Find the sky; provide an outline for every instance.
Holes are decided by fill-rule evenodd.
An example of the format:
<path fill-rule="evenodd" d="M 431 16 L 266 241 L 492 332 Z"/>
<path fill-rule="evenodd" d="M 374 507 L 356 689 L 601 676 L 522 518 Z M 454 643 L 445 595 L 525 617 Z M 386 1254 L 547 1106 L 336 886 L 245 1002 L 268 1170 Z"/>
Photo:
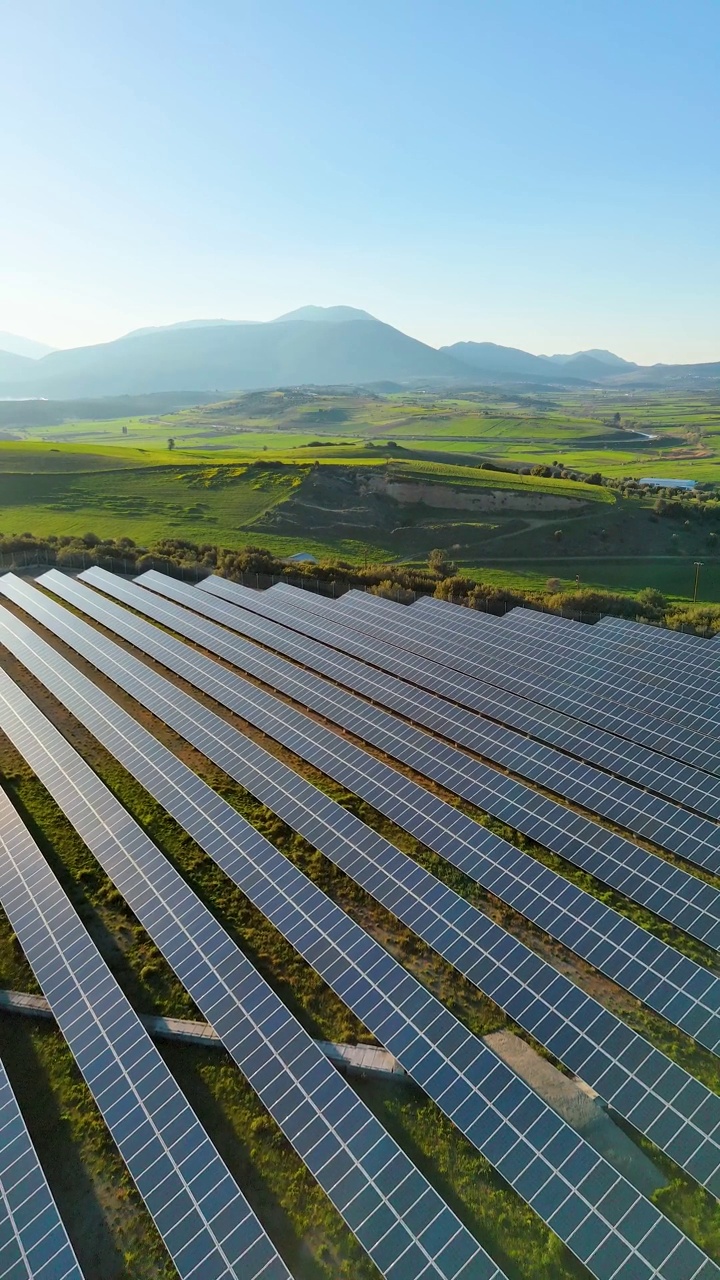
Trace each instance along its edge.
<path fill-rule="evenodd" d="M 173 0 L 5 0 L 0 6 L 3 72 L 0 81 L 0 329 L 64 347 L 107 341 L 137 327 L 200 317 L 265 320 L 307 303 L 361 307 L 434 346 L 462 340 L 491 341 L 546 353 L 605 346 L 641 363 L 720 360 L 720 128 L 720 4 L 715 0 L 362 0 Z"/>

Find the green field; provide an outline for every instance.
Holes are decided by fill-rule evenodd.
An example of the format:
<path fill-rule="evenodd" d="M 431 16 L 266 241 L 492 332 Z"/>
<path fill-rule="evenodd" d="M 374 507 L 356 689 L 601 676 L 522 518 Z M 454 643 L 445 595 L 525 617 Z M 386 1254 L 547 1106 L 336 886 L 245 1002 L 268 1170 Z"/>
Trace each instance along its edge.
<path fill-rule="evenodd" d="M 540 395 L 471 394 L 462 399 L 423 394 L 334 394 L 299 390 L 245 395 L 236 400 L 156 417 L 67 422 L 57 426 L 7 428 L 15 438 L 0 443 L 0 533 L 6 535 L 127 537 L 144 546 L 168 537 L 228 546 L 263 545 L 279 557 L 304 550 L 319 558 L 338 557 L 352 564 L 373 561 L 420 564 L 433 547 L 442 547 L 465 576 L 541 585 L 550 577 L 631 591 L 650 585 L 682 599 L 692 592 L 693 561 L 702 559 L 701 598 L 720 600 L 720 575 L 712 525 L 652 520 L 652 498 L 627 496 L 620 489 L 525 473 L 539 465 L 606 476 L 614 482 L 649 475 L 694 479 L 706 486 L 720 486 L 720 397 L 715 394 L 613 395 L 605 391 Z"/>

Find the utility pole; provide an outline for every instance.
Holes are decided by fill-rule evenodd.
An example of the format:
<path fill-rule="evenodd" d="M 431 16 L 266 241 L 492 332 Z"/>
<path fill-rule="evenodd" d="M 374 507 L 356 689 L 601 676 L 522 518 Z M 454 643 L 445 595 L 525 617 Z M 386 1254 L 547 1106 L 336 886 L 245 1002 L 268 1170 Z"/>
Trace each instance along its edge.
<path fill-rule="evenodd" d="M 697 599 L 698 584 L 699 578 L 699 572 L 704 562 L 694 562 L 695 572 L 693 598 L 693 603 L 695 603 Z"/>

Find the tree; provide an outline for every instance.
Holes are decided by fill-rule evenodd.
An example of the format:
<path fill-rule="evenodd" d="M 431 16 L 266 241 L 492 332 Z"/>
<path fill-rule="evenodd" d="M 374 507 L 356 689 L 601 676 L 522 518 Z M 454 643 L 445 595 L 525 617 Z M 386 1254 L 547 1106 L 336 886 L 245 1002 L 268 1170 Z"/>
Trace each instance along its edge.
<path fill-rule="evenodd" d="M 437 548 L 430 551 L 428 558 L 428 567 L 432 573 L 441 578 L 450 578 L 455 572 L 455 566 L 449 559 L 446 553 L 443 549 Z"/>
<path fill-rule="evenodd" d="M 658 620 L 663 617 L 668 607 L 668 602 L 661 592 L 652 588 L 646 588 L 639 591 L 637 597 L 638 611 L 645 617 L 652 620 Z"/>
<path fill-rule="evenodd" d="M 167 442 L 167 446 L 169 451 L 173 451 L 175 448 L 175 438 L 170 437 Z"/>
<path fill-rule="evenodd" d="M 126 425 L 123 425 L 122 429 L 122 433 L 123 435 L 127 435 L 128 433 L 128 429 Z"/>

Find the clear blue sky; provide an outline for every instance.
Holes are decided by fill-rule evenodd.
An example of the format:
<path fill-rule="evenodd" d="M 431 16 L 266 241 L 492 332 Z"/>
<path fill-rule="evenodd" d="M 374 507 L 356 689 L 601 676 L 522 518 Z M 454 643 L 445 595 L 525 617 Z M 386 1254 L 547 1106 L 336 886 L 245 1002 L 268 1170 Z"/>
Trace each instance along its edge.
<path fill-rule="evenodd" d="M 716 0 L 218 0 L 10 0 L 3 6 L 0 98 L 0 328 L 63 346 L 110 339 L 131 328 L 200 316 L 263 320 L 305 303 L 356 305 L 435 345 L 463 339 L 489 340 L 546 352 L 605 345 L 641 362 L 720 359 L 720 168 L 718 164 L 720 9 Z"/>

